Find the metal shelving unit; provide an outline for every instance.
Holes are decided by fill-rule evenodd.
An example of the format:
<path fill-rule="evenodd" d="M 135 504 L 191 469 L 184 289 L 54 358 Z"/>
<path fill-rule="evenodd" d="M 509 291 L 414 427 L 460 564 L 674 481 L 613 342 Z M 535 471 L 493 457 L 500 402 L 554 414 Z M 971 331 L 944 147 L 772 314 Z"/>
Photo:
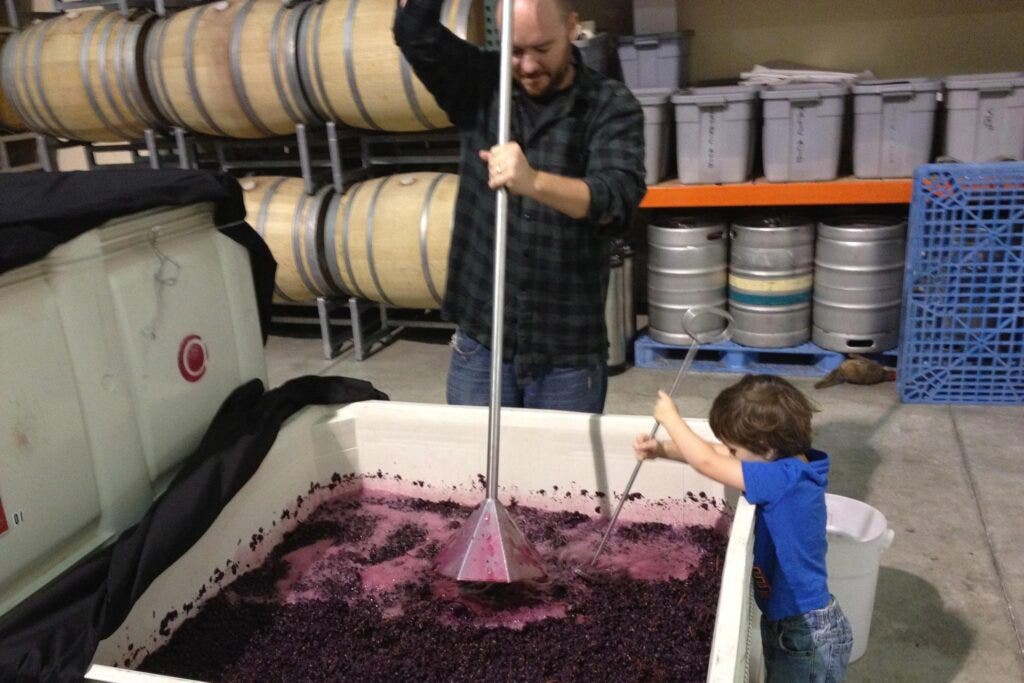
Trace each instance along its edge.
<path fill-rule="evenodd" d="M 911 196 L 912 180 L 908 178 L 873 180 L 845 177 L 833 181 L 772 183 L 762 179 L 743 183 L 712 185 L 684 185 L 672 180 L 649 187 L 640 208 L 705 208 L 747 206 L 848 205 L 855 204 L 909 204 Z"/>
<path fill-rule="evenodd" d="M 13 133 L 11 134 L 0 134 L 0 172 L 15 172 L 40 170 L 51 171 L 55 168 L 55 162 L 50 141 L 43 136 L 32 133 Z"/>

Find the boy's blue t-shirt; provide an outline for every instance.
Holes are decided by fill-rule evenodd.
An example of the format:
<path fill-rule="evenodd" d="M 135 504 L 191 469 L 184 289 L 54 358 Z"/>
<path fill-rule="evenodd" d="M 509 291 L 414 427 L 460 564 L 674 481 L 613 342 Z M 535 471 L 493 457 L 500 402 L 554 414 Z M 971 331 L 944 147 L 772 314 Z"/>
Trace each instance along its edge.
<path fill-rule="evenodd" d="M 746 499 L 756 506 L 753 579 L 755 598 L 760 609 L 772 621 L 826 607 L 831 598 L 828 588 L 825 558 L 827 548 L 825 492 L 829 467 L 829 456 L 821 451 L 810 448 L 806 454 L 808 463 L 792 456 L 771 462 L 742 462 Z"/>

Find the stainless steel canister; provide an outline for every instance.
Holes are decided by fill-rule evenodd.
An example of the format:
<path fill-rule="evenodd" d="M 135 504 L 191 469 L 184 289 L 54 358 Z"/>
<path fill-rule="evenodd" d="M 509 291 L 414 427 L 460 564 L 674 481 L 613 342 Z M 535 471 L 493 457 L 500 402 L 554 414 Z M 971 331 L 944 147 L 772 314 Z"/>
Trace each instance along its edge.
<path fill-rule="evenodd" d="M 610 258 L 610 273 L 605 305 L 605 320 L 609 344 L 608 368 L 611 373 L 621 372 L 626 366 L 626 348 L 625 341 L 626 337 L 624 311 L 624 292 L 623 263 L 621 255 L 613 252 Z"/>
<path fill-rule="evenodd" d="M 817 233 L 813 298 L 813 342 L 823 348 L 844 352 L 879 352 L 893 348 L 898 345 L 907 223 L 903 218 L 867 217 L 855 217 L 819 222 Z"/>
<path fill-rule="evenodd" d="M 634 276 L 634 250 L 627 244 L 623 242 L 620 248 L 623 264 L 624 300 L 623 300 L 625 336 L 627 357 L 630 357 L 630 350 L 636 334 L 636 310 L 634 296 L 635 281 Z"/>
<path fill-rule="evenodd" d="M 811 338 L 811 300 L 813 277 L 814 239 L 814 223 L 801 217 L 781 216 L 764 216 L 734 222 L 730 233 L 731 249 L 729 277 L 729 310 L 735 319 L 732 338 L 738 344 L 761 348 L 779 348 L 800 345 Z"/>
<path fill-rule="evenodd" d="M 648 226 L 648 298 L 649 332 L 651 338 L 662 343 L 688 345 L 693 341 L 683 328 L 682 317 L 689 308 L 697 306 L 725 306 L 727 294 L 728 232 L 726 223 L 710 218 L 684 216 L 660 218 Z M 695 332 L 720 332 L 724 327 L 724 320 L 716 316 L 706 316 L 708 329 Z"/>

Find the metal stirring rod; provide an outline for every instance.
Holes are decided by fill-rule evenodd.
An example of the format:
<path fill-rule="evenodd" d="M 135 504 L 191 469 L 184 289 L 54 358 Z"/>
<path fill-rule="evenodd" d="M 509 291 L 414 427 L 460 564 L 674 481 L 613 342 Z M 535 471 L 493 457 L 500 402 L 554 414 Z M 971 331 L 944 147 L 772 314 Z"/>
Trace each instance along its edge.
<path fill-rule="evenodd" d="M 644 460 L 638 460 L 627 483 L 624 491 L 620 497 L 609 524 L 593 557 L 587 566 L 590 567 L 594 565 L 604 548 L 613 530 L 622 508 L 627 499 Z M 691 365 L 698 349 L 699 344 L 695 338 L 691 344 L 669 391 L 669 397 L 673 396 L 682 376 L 684 375 Z M 661 425 L 656 420 L 650 432 L 649 438 L 654 438 Z"/>

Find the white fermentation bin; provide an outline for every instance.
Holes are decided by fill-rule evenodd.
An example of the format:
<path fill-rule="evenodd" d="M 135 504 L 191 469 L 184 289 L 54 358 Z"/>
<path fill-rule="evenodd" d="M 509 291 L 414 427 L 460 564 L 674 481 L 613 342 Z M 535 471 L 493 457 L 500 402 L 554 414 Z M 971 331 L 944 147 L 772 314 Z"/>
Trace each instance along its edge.
<path fill-rule="evenodd" d="M 145 674 L 111 668 L 134 664 L 167 641 L 182 619 L 165 622 L 167 635 L 160 635 L 162 616 L 196 609 L 234 578 L 227 575 L 221 584 L 207 585 L 213 571 L 238 562 L 239 572 L 258 566 L 283 536 L 330 494 L 312 484 L 327 485 L 336 475 L 385 473 L 384 480 L 393 491 L 423 498 L 478 503 L 482 494 L 473 487 L 484 465 L 487 431 L 487 408 L 370 401 L 339 408 L 309 407 L 287 422 L 259 470 L 223 510 L 217 520 L 192 549 L 158 577 L 138 601 L 121 627 L 100 645 L 88 678 L 97 681 L 156 681 Z M 526 505 L 593 513 L 594 500 L 575 496 L 570 500 L 552 492 L 552 487 L 609 491 L 604 503 L 609 508 L 635 465 L 632 442 L 637 433 L 650 431 L 650 417 L 605 415 L 519 409 L 502 409 L 501 497 L 507 502 L 512 495 Z M 750 589 L 754 508 L 735 493 L 675 461 L 651 461 L 642 467 L 634 488 L 644 498 L 623 507 L 623 521 L 663 518 L 666 505 L 678 523 L 714 526 L 729 535 L 707 681 L 758 681 L 760 650 L 757 612 Z M 689 502 L 687 491 L 725 501 L 726 512 Z M 705 420 L 688 420 L 703 437 L 713 438 Z M 252 548 L 238 539 L 248 539 L 262 526 L 263 539 Z M 289 521 L 283 521 L 282 510 L 290 510 Z M 197 588 L 207 588 L 197 601 Z"/>

